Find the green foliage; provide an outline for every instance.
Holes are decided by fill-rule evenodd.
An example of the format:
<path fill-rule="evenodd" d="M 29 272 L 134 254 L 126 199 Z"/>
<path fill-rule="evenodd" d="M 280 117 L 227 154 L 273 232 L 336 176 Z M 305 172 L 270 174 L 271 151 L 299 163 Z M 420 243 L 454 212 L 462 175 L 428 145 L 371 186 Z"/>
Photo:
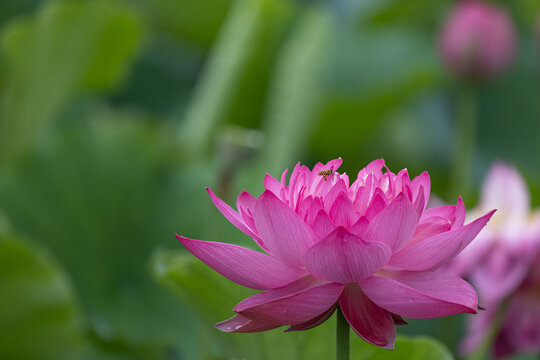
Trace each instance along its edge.
<path fill-rule="evenodd" d="M 4 172 L 0 178 L 0 198 L 16 229 L 23 229 L 25 235 L 44 243 L 51 249 L 69 272 L 73 279 L 95 343 L 106 352 L 121 353 L 139 353 L 135 359 L 160 359 L 145 355 L 144 347 L 155 347 L 165 356 L 167 352 L 178 353 L 181 336 L 189 332 L 190 317 L 165 291 L 156 286 L 148 274 L 145 264 L 156 245 L 176 244 L 174 237 L 177 219 L 183 216 L 178 213 L 179 189 L 171 189 L 177 172 L 171 163 L 173 152 L 163 134 L 147 121 L 116 113 L 114 121 L 105 113 L 66 127 L 53 142 L 44 145 L 39 156 L 33 156 Z M 201 227 L 200 222 L 192 221 L 192 226 Z M 201 182 L 208 181 L 197 179 L 197 188 Z M 199 208 L 194 208 L 199 214 L 203 211 Z"/>
<path fill-rule="evenodd" d="M 421 336 L 417 337 L 398 337 L 395 346 L 396 351 L 375 351 L 369 356 L 365 357 L 365 359 L 374 360 L 387 360 L 400 359 L 423 360 L 450 360 L 454 359 L 450 351 L 440 342 L 432 338 Z"/>
<path fill-rule="evenodd" d="M 168 33 L 182 41 L 187 42 L 192 46 L 206 50 L 211 47 L 226 15 L 233 1 L 229 0 L 214 0 L 196 1 L 174 0 L 139 0 L 153 27 L 159 31 Z"/>
<path fill-rule="evenodd" d="M 53 360 L 74 359 L 81 355 L 82 341 L 81 321 L 72 287 L 64 271 L 50 255 L 42 250 L 8 235 L 0 235 L 0 295 L 0 354 L 1 359 Z"/>
<path fill-rule="evenodd" d="M 219 124 L 229 117 L 258 117 L 261 110 L 264 91 L 268 79 L 266 74 L 272 58 L 291 13 L 291 3 L 281 0 L 240 0 L 234 4 L 220 32 L 218 41 L 212 52 L 195 91 L 193 100 L 188 108 L 180 130 L 180 140 L 188 154 L 196 155 L 203 151 L 207 153 L 212 139 Z M 248 119 L 243 122 L 253 121 Z"/>
<path fill-rule="evenodd" d="M 295 25 L 293 32 L 280 53 L 269 95 L 267 111 L 263 126 L 267 139 L 266 143 L 259 160 L 264 166 L 266 172 L 276 175 L 290 164 L 290 159 L 296 158 L 301 155 L 312 132 L 324 93 L 323 88 L 323 80 L 327 69 L 328 53 L 331 48 L 329 43 L 332 35 L 333 22 L 332 15 L 327 7 L 315 6 L 307 9 Z"/>
<path fill-rule="evenodd" d="M 126 69 L 127 61 L 133 58 L 141 37 L 141 26 L 139 16 L 127 8 L 108 1 L 76 2 L 51 2 L 43 6 L 35 16 L 21 19 L 12 23 L 3 30 L 1 40 L 1 48 L 5 58 L 3 73 L 0 120 L 0 160 L 17 158 L 35 139 L 47 123 L 53 120 L 76 91 L 84 89 L 91 90 L 109 88 L 121 78 Z"/>

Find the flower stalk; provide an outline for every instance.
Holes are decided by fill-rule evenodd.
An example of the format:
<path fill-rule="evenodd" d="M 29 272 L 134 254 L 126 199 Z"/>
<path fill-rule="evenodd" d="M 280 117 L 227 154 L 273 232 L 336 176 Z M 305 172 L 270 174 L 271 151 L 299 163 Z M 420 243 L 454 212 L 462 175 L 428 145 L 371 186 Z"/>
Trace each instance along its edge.
<path fill-rule="evenodd" d="M 497 336 L 503 324 L 504 318 L 505 317 L 508 305 L 508 299 L 503 302 L 498 310 L 494 319 L 483 340 L 476 350 L 475 352 L 474 352 L 465 359 L 470 360 L 482 360 L 487 358 L 490 356 L 490 352 L 494 345 Z"/>
<path fill-rule="evenodd" d="M 350 345 L 349 324 L 343 314 L 339 306 L 338 305 L 337 314 L 336 337 L 336 360 L 350 360 Z"/>
<path fill-rule="evenodd" d="M 457 101 L 456 137 L 453 163 L 452 194 L 453 196 L 459 193 L 459 189 L 466 193 L 468 192 L 470 183 L 474 154 L 474 145 L 476 121 L 476 100 L 474 94 L 474 90 L 472 86 L 463 86 L 460 90 Z"/>

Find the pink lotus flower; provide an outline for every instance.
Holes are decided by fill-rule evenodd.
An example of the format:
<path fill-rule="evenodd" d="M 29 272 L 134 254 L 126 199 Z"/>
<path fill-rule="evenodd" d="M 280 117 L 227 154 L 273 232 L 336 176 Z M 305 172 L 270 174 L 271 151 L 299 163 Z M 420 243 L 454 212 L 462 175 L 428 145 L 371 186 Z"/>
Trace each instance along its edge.
<path fill-rule="evenodd" d="M 212 201 L 227 219 L 256 242 L 262 252 L 230 244 L 197 240 L 177 236 L 184 246 L 206 264 L 224 276 L 241 285 L 263 291 L 242 301 L 233 309 L 238 315 L 216 325 L 218 329 L 228 332 L 258 332 L 289 325 L 288 331 L 311 329 L 327 320 L 338 306 L 355 332 L 369 343 L 386 348 L 393 348 L 396 334 L 394 325 L 405 323 L 402 317 L 417 318 L 431 318 L 463 313 L 475 313 L 477 309 L 477 294 L 469 284 L 455 275 L 435 271 L 463 250 L 489 220 L 493 211 L 464 226 L 465 212 L 463 202 L 459 199 L 457 205 L 425 209 L 430 193 L 430 176 L 425 172 L 411 181 L 405 168 L 396 175 L 389 171 L 383 172 L 384 160 L 375 160 L 359 172 L 356 180 L 350 184 L 348 175 L 336 172 L 343 160 L 337 159 L 325 164 L 317 163 L 312 170 L 298 163 L 286 185 L 286 170 L 279 181 L 267 174 L 265 178 L 265 192 L 257 199 L 244 190 L 237 198 L 237 211 L 231 208 L 208 189 Z"/>
<path fill-rule="evenodd" d="M 533 267 L 540 259 L 540 212 L 531 212 L 529 192 L 523 179 L 516 169 L 503 163 L 497 163 L 492 168 L 483 184 L 481 198 L 478 206 L 471 214 L 479 214 L 488 209 L 496 207 L 498 212 L 490 223 L 470 245 L 449 264 L 448 269 L 460 276 L 469 278 L 478 291 L 482 305 L 488 310 L 469 320 L 468 333 L 463 344 L 464 352 L 471 352 L 482 342 L 489 332 L 498 311 L 504 306 L 502 302 L 506 299 L 511 298 L 503 330 L 496 344 L 497 354 L 505 353 L 509 349 L 532 348 L 528 346 L 520 346 L 531 333 L 528 323 L 533 319 L 530 315 L 540 307 L 540 267 L 535 271 Z M 514 339 L 511 344 L 505 344 L 507 338 L 520 337 L 521 342 Z M 531 293 L 531 289 L 536 289 L 536 297 L 525 295 Z M 540 337 L 540 321 L 535 332 Z M 537 344 L 540 351 L 540 340 Z"/>
<path fill-rule="evenodd" d="M 487 78 L 498 74 L 508 66 L 514 56 L 516 43 L 514 27 L 510 18 L 503 8 L 495 5 L 479 1 L 460 1 L 455 7 L 448 18 L 443 28 L 439 44 L 441 55 L 443 59 L 452 72 L 461 77 L 468 79 Z"/>

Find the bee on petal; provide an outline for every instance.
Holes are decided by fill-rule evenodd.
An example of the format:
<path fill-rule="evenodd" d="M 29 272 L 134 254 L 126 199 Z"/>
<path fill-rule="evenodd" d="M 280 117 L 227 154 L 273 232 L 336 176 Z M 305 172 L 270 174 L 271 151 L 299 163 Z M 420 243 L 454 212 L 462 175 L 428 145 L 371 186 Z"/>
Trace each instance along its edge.
<path fill-rule="evenodd" d="M 331 169 L 326 169 L 318 172 L 318 175 L 323 176 L 324 180 L 326 181 L 328 176 L 331 176 L 333 174 L 333 170 Z"/>

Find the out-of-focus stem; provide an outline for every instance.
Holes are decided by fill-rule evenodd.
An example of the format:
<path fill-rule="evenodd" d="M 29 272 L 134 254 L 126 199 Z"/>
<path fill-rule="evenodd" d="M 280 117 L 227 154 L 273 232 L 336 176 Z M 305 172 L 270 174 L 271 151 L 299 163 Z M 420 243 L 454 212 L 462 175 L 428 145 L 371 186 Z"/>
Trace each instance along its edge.
<path fill-rule="evenodd" d="M 459 92 L 457 102 L 454 154 L 451 182 L 451 188 L 452 196 L 463 195 L 469 192 L 474 155 L 474 148 L 475 132 L 477 112 L 474 90 L 473 86 L 462 86 Z"/>
<path fill-rule="evenodd" d="M 491 358 L 490 353 L 492 351 L 494 342 L 501 327 L 505 317 L 508 305 L 508 299 L 500 305 L 496 315 L 489 329 L 483 340 L 475 351 L 471 355 L 467 357 L 467 360 L 483 360 Z"/>
<path fill-rule="evenodd" d="M 349 325 L 342 312 L 338 305 L 337 314 L 336 339 L 336 360 L 350 360 L 350 344 Z"/>

